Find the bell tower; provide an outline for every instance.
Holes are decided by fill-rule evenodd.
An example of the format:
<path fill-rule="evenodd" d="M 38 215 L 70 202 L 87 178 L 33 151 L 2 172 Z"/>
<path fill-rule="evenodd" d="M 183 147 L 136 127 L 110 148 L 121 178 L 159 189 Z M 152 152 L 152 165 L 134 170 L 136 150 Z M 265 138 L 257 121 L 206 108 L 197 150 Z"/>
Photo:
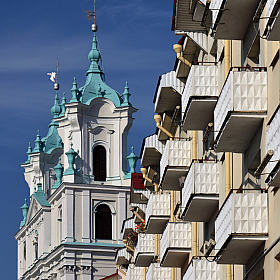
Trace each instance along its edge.
<path fill-rule="evenodd" d="M 92 27 L 94 33 L 91 49 L 88 55 L 90 64 L 86 74 L 86 80 L 84 85 L 79 87 L 75 77 L 71 89 L 71 98 L 67 102 L 65 92 L 61 103 L 59 99 L 59 86 L 56 79 L 54 104 L 51 111 L 53 117 L 50 123 L 48 134 L 42 139 L 38 131 L 33 149 L 31 143 L 28 148 L 28 158 L 22 166 L 25 170 L 24 175 L 30 189 L 30 202 L 26 201 L 22 207 L 23 219 L 20 224 L 20 228 L 15 237 L 18 242 L 18 279 L 34 279 L 40 275 L 41 279 L 59 279 L 68 280 L 81 279 L 86 280 L 99 279 L 116 272 L 115 261 L 115 251 L 124 246 L 119 235 L 122 221 L 128 216 L 131 171 L 134 172 L 138 157 L 132 152 L 127 158 L 127 136 L 133 122 L 132 114 L 137 111 L 129 101 L 130 94 L 127 81 L 123 93 L 119 94 L 105 83 L 105 75 L 96 33 L 97 29 L 96 25 Z M 129 161 L 130 170 L 126 169 Z"/>

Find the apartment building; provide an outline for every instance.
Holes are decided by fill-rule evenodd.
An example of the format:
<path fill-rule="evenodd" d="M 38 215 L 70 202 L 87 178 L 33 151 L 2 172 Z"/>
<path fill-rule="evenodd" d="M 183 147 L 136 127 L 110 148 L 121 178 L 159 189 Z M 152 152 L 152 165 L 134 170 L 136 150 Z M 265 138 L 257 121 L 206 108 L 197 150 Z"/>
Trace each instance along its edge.
<path fill-rule="evenodd" d="M 280 198 L 279 189 L 280 131 L 279 89 L 279 50 L 280 30 L 278 14 L 280 9 L 279 0 L 174 0 L 172 19 L 172 31 L 178 36 L 174 38 L 174 52 L 170 50 L 175 59 L 174 69 L 161 75 L 158 80 L 154 97 L 155 133 L 144 138 L 141 153 L 141 174 L 133 174 L 131 189 L 130 208 L 134 216 L 123 221 L 121 233 L 126 248 L 119 250 L 116 259 L 120 269 L 125 270 L 127 279 L 132 280 L 140 279 L 227 280 L 264 280 L 280 279 Z"/>

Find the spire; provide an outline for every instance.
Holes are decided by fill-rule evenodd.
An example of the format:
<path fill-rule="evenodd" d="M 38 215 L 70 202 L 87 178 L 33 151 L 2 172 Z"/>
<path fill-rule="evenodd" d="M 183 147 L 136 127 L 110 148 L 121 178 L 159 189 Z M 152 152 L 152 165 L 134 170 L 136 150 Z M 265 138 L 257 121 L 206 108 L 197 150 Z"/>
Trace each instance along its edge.
<path fill-rule="evenodd" d="M 59 116 L 62 117 L 60 116 L 64 116 L 65 112 L 66 97 L 66 95 L 64 91 L 62 101 L 60 105 L 61 108 L 61 112 Z"/>
<path fill-rule="evenodd" d="M 27 204 L 27 200 L 25 197 L 25 202 L 23 206 L 21 206 L 22 213 L 23 215 L 23 219 L 20 223 L 20 227 L 24 226 L 26 221 L 26 218 L 29 206 Z"/>
<path fill-rule="evenodd" d="M 31 141 L 30 143 L 29 141 L 29 144 L 28 149 L 26 153 L 28 156 L 27 161 L 26 159 L 25 163 L 30 163 L 30 153 L 32 153 Z"/>
<path fill-rule="evenodd" d="M 103 72 L 98 64 L 99 60 L 100 60 L 101 56 L 100 52 L 97 46 L 97 38 L 95 32 L 94 35 L 92 42 L 92 48 L 89 53 L 88 56 L 88 58 L 91 63 L 89 68 L 86 74 L 87 75 L 90 73 L 103 73 Z"/>
<path fill-rule="evenodd" d="M 43 150 L 43 144 L 41 140 L 40 133 L 39 129 L 38 131 L 35 142 L 35 146 L 33 150 L 33 152 L 42 152 Z"/>
<path fill-rule="evenodd" d="M 78 93 L 79 91 L 77 87 L 76 79 L 74 76 L 74 80 L 73 82 L 71 91 L 72 93 L 72 97 L 70 101 L 71 102 L 79 102 L 78 98 L 77 100 L 78 96 Z"/>
<path fill-rule="evenodd" d="M 131 103 L 129 102 L 129 98 L 131 95 L 129 92 L 128 82 L 126 82 L 126 84 L 125 89 L 123 95 L 124 99 L 124 103 L 123 101 L 122 106 L 131 106 Z"/>
<path fill-rule="evenodd" d="M 53 118 L 55 118 L 59 117 L 59 116 L 61 112 L 61 108 L 59 104 L 59 98 L 57 90 L 56 92 L 54 102 L 54 104 L 52 108 L 51 107 L 51 112 L 53 116 Z"/>

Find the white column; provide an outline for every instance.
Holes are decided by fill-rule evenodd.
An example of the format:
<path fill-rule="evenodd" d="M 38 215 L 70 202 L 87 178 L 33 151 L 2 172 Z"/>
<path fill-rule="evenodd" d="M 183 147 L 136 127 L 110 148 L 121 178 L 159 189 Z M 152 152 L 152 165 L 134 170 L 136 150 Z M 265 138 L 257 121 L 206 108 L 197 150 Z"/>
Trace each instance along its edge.
<path fill-rule="evenodd" d="M 116 239 L 119 239 L 120 237 L 119 235 L 123 220 L 125 220 L 127 217 L 127 198 L 126 192 L 121 192 L 119 193 L 118 208 L 118 229 L 115 229 L 115 230 L 117 233 Z"/>
<path fill-rule="evenodd" d="M 51 203 L 51 230 L 53 234 L 51 234 L 51 248 L 53 248 L 57 245 L 56 238 L 56 226 L 55 224 L 56 220 L 55 209 L 56 211 L 55 207 L 55 203 L 54 201 L 52 205 Z"/>
<path fill-rule="evenodd" d="M 91 214 L 90 209 L 91 209 L 90 204 L 90 190 L 83 190 L 82 207 L 83 214 L 82 229 L 82 242 L 86 243 L 90 243 L 90 218 Z"/>
<path fill-rule="evenodd" d="M 63 200 L 63 213 L 64 233 L 64 238 L 66 241 L 67 242 L 74 242 L 74 193 L 73 189 L 65 189 L 65 197 Z"/>

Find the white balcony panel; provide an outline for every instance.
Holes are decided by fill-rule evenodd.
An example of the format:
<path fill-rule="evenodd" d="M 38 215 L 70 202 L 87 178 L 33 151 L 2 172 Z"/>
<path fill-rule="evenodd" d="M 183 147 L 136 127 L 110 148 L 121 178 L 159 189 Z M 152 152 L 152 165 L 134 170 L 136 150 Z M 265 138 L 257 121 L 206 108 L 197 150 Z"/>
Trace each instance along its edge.
<path fill-rule="evenodd" d="M 158 165 L 159 165 L 160 159 L 164 148 L 164 144 L 158 140 L 158 136 L 155 134 L 145 138 L 145 142 L 143 150 L 141 157 L 141 166 Z"/>
<path fill-rule="evenodd" d="M 278 16 L 279 12 L 280 4 L 279 6 L 279 1 L 275 0 L 268 0 L 266 6 L 266 23 L 265 36 L 266 36 L 268 40 L 275 41 L 279 41 L 280 39 L 280 21 Z"/>
<path fill-rule="evenodd" d="M 155 112 L 158 113 L 162 113 L 168 111 L 174 111 L 176 106 L 181 104 L 181 96 L 185 83 L 183 78 L 177 79 L 175 71 L 172 71 L 165 74 L 163 74 L 160 78 L 159 85 L 157 89 L 155 101 Z"/>
<path fill-rule="evenodd" d="M 184 115 L 183 130 L 204 130 L 209 122 L 213 121 L 213 114 L 214 108 L 218 98 L 218 71 L 217 66 L 213 65 L 193 65 L 190 70 L 182 96 L 182 112 Z"/>
<path fill-rule="evenodd" d="M 191 250 L 191 223 L 187 222 L 169 222 L 166 226 L 162 235 L 160 243 L 160 251 L 162 259 L 161 260 L 161 266 L 166 267 L 182 267 L 185 262 L 186 261 Z"/>
<path fill-rule="evenodd" d="M 132 264 L 131 263 L 128 267 L 127 273 L 126 276 L 126 280 L 139 280 L 144 279 L 144 268 L 142 267 L 137 267 Z"/>
<path fill-rule="evenodd" d="M 215 32 L 215 39 L 241 40 L 243 39 L 249 25 L 252 21 L 254 15 L 260 1 L 261 0 L 229 0 L 225 1 L 221 0 L 212 0 L 210 6 L 211 11 L 212 9 L 212 27 Z M 224 1 L 226 3 L 222 5 Z"/>
<path fill-rule="evenodd" d="M 215 222 L 215 240 L 217 243 L 215 247 L 220 252 L 216 253 L 220 256 L 218 263 L 227 264 L 246 264 L 249 259 L 267 237 L 268 231 L 268 218 L 267 195 L 266 193 L 232 193 L 227 199 L 220 210 Z"/>
<path fill-rule="evenodd" d="M 135 248 L 135 266 L 144 267 L 148 267 L 152 261 L 154 257 L 155 245 L 155 236 L 152 234 L 145 234 L 141 233 L 138 235 L 138 239 L 137 244 Z"/>
<path fill-rule="evenodd" d="M 208 53 L 208 37 L 206 33 L 202 32 L 187 32 L 186 34 L 200 49 L 206 53 Z"/>
<path fill-rule="evenodd" d="M 165 267 L 160 267 L 160 264 L 158 263 L 152 263 L 149 267 L 147 271 L 147 273 L 146 280 L 170 280 L 171 278 L 171 268 Z"/>
<path fill-rule="evenodd" d="M 182 189 L 182 206 L 184 210 L 184 218 L 186 221 L 203 222 L 208 222 L 212 216 L 214 212 L 218 207 L 219 180 L 219 168 L 218 163 L 214 162 L 204 162 L 200 163 L 192 163 L 190 169 L 188 173 Z"/>
<path fill-rule="evenodd" d="M 230 152 L 243 153 L 247 148 L 249 143 L 259 127 L 266 115 L 267 107 L 267 72 L 251 71 L 231 71 L 224 85 L 214 111 L 214 135 L 217 146 L 216 152 Z"/>
<path fill-rule="evenodd" d="M 276 187 L 280 187 L 280 174 L 279 170 L 280 150 L 280 140 L 279 142 L 280 136 L 280 106 L 275 113 L 272 119 L 269 124 L 269 126 L 266 132 L 266 147 L 267 153 L 269 150 L 273 150 L 274 152 L 273 156 L 271 160 L 267 165 L 267 173 L 271 173 L 268 179 L 268 183 L 272 186 Z"/>
<path fill-rule="evenodd" d="M 220 280 L 220 271 L 219 266 L 215 261 L 211 262 L 205 259 L 195 259 L 193 258 L 188 267 L 183 277 L 183 280 Z"/>
<path fill-rule="evenodd" d="M 122 230 L 121 235 L 123 239 L 127 239 L 127 234 L 128 236 L 129 232 L 135 228 L 134 219 L 132 218 L 134 217 L 130 218 L 126 220 L 125 221 L 123 225 L 123 226 Z"/>
<path fill-rule="evenodd" d="M 162 189 L 167 190 L 180 190 L 180 186 L 179 183 L 178 178 L 187 174 L 188 168 L 190 166 L 191 158 L 191 141 L 187 141 L 183 140 L 179 141 L 171 141 L 167 140 L 160 163 L 160 176 L 162 185 Z"/>
<path fill-rule="evenodd" d="M 125 265 L 129 264 L 132 257 L 132 255 L 128 252 L 126 248 L 124 248 L 119 250 L 118 249 L 116 260 L 116 264 L 119 265 Z"/>
<path fill-rule="evenodd" d="M 159 234 L 163 232 L 164 228 L 170 217 L 170 194 L 151 194 L 151 195 L 147 204 L 146 215 L 146 233 L 153 234 Z"/>

